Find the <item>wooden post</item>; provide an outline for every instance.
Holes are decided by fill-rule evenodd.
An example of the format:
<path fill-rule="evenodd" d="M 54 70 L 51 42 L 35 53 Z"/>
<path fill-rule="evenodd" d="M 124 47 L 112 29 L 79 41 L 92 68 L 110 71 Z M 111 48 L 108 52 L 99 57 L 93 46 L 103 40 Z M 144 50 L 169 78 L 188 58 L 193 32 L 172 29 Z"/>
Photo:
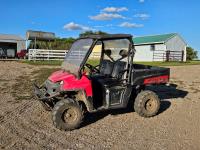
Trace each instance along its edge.
<path fill-rule="evenodd" d="M 184 59 L 184 51 L 182 51 L 182 55 L 181 60 L 183 63 Z"/>
<path fill-rule="evenodd" d="M 49 55 L 50 51 L 48 49 L 48 58 L 47 58 L 49 62 L 49 58 L 50 54 Z"/>
<path fill-rule="evenodd" d="M 169 62 L 170 60 L 170 51 L 168 51 L 170 50 L 166 51 L 166 61 Z"/>
<path fill-rule="evenodd" d="M 32 52 L 33 51 L 29 49 L 28 56 L 28 60 L 30 61 L 31 60 L 31 56 L 30 56 Z"/>

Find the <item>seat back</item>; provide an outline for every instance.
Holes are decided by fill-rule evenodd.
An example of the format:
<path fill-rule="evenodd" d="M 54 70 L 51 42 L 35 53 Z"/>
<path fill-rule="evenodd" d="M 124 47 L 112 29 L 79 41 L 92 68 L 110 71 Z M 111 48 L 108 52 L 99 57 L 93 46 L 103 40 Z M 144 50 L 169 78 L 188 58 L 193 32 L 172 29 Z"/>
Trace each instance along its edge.
<path fill-rule="evenodd" d="M 110 76 L 112 73 L 114 64 L 113 66 L 113 63 L 109 60 L 102 60 L 100 67 L 100 73 L 101 75 Z"/>
<path fill-rule="evenodd" d="M 114 65 L 113 70 L 111 76 L 114 78 L 119 78 L 120 77 L 121 78 L 123 74 L 124 76 L 124 73 L 121 73 L 126 69 L 127 63 L 122 61 L 117 61 Z"/>

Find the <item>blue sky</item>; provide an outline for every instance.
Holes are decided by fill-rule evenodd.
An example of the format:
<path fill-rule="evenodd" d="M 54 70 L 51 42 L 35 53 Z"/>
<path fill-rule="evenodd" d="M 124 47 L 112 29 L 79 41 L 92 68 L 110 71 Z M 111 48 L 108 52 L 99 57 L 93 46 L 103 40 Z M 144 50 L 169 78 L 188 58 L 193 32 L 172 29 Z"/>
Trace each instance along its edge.
<path fill-rule="evenodd" d="M 18 34 L 24 37 L 26 30 L 32 29 L 33 30 L 39 30 L 55 32 L 58 37 L 77 37 L 79 33 L 88 30 L 100 30 L 111 33 L 129 33 L 136 36 L 158 34 L 176 32 L 181 34 L 188 44 L 198 50 L 200 50 L 200 8 L 200 0 L 125 0 L 50 0 L 36 0 L 32 1 L 22 0 L 1 0 L 0 33 L 11 34 Z"/>

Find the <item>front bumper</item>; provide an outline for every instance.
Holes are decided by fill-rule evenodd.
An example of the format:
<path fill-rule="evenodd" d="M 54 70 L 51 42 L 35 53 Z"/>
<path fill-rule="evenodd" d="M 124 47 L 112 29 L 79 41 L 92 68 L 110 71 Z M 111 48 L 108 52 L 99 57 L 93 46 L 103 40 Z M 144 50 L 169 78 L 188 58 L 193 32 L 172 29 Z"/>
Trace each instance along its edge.
<path fill-rule="evenodd" d="M 44 88 L 41 88 L 35 84 L 34 85 L 34 93 L 36 97 L 40 100 L 47 100 L 48 99 L 47 94 L 47 93 Z"/>
<path fill-rule="evenodd" d="M 41 87 L 41 88 L 35 84 L 34 85 L 34 93 L 40 103 L 41 103 L 43 107 L 46 111 L 50 111 L 52 110 L 52 106 L 53 106 L 51 101 L 51 97 L 52 98 L 54 97 L 50 96 L 49 95 L 46 91 L 44 87 Z"/>
<path fill-rule="evenodd" d="M 60 84 L 58 83 L 54 83 L 49 80 L 46 80 L 43 85 L 39 87 L 38 85 L 34 84 L 34 92 L 37 98 L 43 100 L 47 100 L 56 96 L 60 94 Z"/>

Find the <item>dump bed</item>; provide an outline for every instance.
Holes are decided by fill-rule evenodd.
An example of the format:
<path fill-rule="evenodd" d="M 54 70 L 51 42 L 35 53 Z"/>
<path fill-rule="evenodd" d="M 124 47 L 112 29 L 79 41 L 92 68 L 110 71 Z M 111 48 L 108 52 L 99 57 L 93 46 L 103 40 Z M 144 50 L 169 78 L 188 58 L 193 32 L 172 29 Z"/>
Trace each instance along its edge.
<path fill-rule="evenodd" d="M 159 84 L 164 84 L 168 82 L 169 80 L 170 74 L 170 70 L 169 68 L 157 67 L 145 65 L 138 64 L 134 64 L 132 69 L 131 84 L 134 85 L 142 85 Z"/>

